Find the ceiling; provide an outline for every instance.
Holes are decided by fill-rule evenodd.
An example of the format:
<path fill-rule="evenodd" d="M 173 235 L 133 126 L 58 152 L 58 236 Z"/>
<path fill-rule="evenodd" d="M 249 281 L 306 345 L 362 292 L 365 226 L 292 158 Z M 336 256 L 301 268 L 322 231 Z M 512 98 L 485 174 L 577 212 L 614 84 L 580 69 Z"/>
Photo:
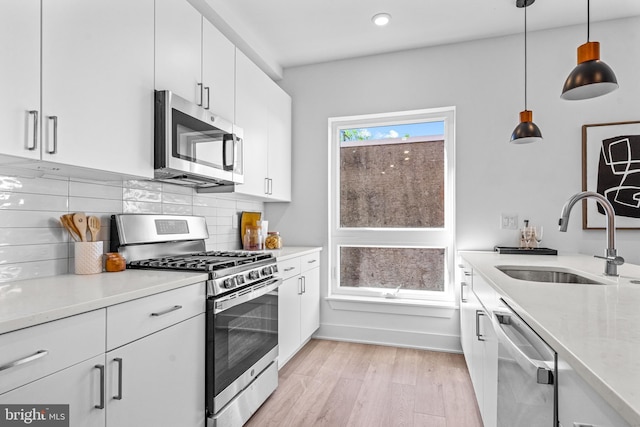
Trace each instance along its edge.
<path fill-rule="evenodd" d="M 228 37 L 275 79 L 281 77 L 283 68 L 369 55 L 513 34 L 523 32 L 524 12 L 515 6 L 515 0 L 266 0 L 189 0 L 196 6 L 206 4 L 211 10 L 208 16 Z M 586 38 L 587 0 L 539 0 L 527 9 L 528 30 L 533 31 L 571 25 L 585 25 L 585 42 Z M 640 15 L 640 0 L 593 0 L 590 5 L 592 22 Z M 385 27 L 377 27 L 371 23 L 372 16 L 380 12 L 391 13 L 392 21 Z M 597 41 L 597 33 L 592 32 L 592 39 Z"/>

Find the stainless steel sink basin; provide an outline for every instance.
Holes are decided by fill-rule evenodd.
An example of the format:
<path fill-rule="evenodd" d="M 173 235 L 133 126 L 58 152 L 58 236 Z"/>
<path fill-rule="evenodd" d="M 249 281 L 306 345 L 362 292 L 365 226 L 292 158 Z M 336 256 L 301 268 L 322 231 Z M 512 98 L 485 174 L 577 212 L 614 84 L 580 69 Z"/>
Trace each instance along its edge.
<path fill-rule="evenodd" d="M 510 265 L 506 266 L 495 266 L 503 273 L 515 279 L 528 281 L 539 282 L 561 283 L 582 284 L 588 284 L 603 285 L 604 283 L 590 279 L 562 268 L 554 267 L 520 266 L 515 266 Z"/>

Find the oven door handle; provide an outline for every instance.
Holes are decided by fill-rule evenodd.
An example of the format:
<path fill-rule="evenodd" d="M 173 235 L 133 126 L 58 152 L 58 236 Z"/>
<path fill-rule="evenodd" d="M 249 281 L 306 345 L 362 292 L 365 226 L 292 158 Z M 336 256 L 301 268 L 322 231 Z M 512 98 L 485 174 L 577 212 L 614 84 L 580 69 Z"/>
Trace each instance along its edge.
<path fill-rule="evenodd" d="M 542 384 L 553 384 L 553 367 L 555 363 L 553 359 L 553 355 L 549 355 L 551 360 L 538 360 L 530 357 L 509 337 L 505 330 L 508 328 L 518 331 L 527 342 L 526 344 L 537 349 L 539 347 L 530 342 L 522 332 L 528 332 L 529 326 L 523 325 L 521 320 L 511 313 L 503 312 L 495 312 L 493 320 L 494 328 L 499 342 L 520 367 L 532 377 L 536 378 L 537 383 Z"/>
<path fill-rule="evenodd" d="M 277 277 L 270 280 L 267 285 L 233 298 L 224 297 L 219 300 L 213 300 L 214 314 L 217 314 L 244 303 L 274 291 L 279 287 L 283 280 L 282 278 Z"/>

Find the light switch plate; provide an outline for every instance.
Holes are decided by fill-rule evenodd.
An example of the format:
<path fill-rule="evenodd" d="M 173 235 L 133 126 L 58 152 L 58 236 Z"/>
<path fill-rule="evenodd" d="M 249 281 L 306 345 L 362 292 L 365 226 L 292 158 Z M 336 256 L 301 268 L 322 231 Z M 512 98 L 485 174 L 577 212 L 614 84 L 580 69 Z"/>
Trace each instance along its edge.
<path fill-rule="evenodd" d="M 510 229 L 514 230 L 518 229 L 518 215 L 516 214 L 502 213 L 500 217 L 500 228 L 503 229 Z"/>

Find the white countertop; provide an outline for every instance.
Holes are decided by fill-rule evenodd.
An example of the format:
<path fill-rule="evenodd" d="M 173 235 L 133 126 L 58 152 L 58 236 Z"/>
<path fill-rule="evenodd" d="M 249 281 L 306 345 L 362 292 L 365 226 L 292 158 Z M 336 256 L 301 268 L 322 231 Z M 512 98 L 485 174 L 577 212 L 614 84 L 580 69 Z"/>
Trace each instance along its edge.
<path fill-rule="evenodd" d="M 555 256 L 531 255 L 508 255 L 491 252 L 459 252 L 463 259 L 473 266 L 474 270 L 493 286 L 530 326 L 550 345 L 615 409 L 632 425 L 640 425 L 640 284 L 633 284 L 630 280 L 640 280 L 640 265 L 625 264 L 618 267 L 619 278 L 604 277 L 604 261 L 586 255 L 562 254 Z M 587 285 L 532 282 L 514 279 L 496 269 L 496 265 L 512 265 L 566 267 L 577 271 L 582 275 L 607 284 L 605 285 Z"/>
<path fill-rule="evenodd" d="M 208 274 L 149 270 L 124 270 L 126 271 L 86 275 L 78 275 L 70 274 L 26 280 L 0 284 L 0 333 L 7 332 L 74 315 L 199 282 L 206 280 Z"/>
<path fill-rule="evenodd" d="M 298 246 L 286 247 L 286 246 L 281 249 L 277 250 L 268 250 L 276 256 L 277 261 L 283 261 L 292 258 L 307 255 L 316 252 L 321 251 L 323 247 L 308 247 Z"/>

